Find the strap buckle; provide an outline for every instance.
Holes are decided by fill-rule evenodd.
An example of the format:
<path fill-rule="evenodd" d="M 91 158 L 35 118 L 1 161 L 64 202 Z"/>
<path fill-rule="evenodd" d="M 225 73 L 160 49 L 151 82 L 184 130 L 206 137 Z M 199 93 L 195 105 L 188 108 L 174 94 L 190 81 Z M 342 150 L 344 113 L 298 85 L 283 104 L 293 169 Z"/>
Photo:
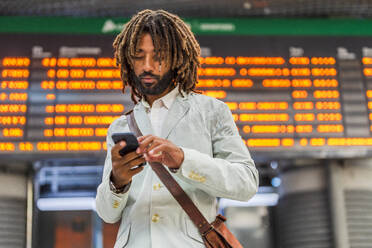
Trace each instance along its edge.
<path fill-rule="evenodd" d="M 203 238 L 204 237 L 210 232 L 215 229 L 213 225 L 210 225 L 209 229 L 202 234 Z"/>

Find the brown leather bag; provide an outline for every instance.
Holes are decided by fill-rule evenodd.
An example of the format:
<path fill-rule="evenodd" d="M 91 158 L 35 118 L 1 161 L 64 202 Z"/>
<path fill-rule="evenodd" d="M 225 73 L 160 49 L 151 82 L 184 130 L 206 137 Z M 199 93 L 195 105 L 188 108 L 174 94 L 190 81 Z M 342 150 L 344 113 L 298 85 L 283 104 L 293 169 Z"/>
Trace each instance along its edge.
<path fill-rule="evenodd" d="M 239 241 L 237 239 L 229 230 L 224 223 L 227 219 L 225 217 L 219 214 L 214 221 L 210 224 L 212 229 L 208 232 L 202 234 L 203 241 L 207 248 L 223 248 L 227 247 L 236 248 L 243 248 Z"/>
<path fill-rule="evenodd" d="M 215 220 L 211 223 L 208 222 L 196 206 L 168 171 L 161 163 L 151 162 L 150 165 L 153 170 L 169 191 L 181 206 L 193 222 L 198 229 L 207 248 L 243 248 L 243 247 L 232 233 L 228 229 L 225 224 L 226 218 L 221 215 L 217 215 Z M 138 137 L 143 136 L 136 123 L 133 111 L 131 111 L 126 114 L 130 130 Z"/>

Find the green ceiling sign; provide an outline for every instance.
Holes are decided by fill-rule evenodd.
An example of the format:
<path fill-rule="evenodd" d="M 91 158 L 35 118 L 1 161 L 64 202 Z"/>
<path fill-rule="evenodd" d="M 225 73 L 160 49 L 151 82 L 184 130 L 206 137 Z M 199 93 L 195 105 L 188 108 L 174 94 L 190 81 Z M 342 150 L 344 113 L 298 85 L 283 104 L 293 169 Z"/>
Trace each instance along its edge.
<path fill-rule="evenodd" d="M 201 18 L 197 19 L 189 18 L 185 18 L 186 23 L 190 26 L 194 33 L 198 35 L 296 35 L 347 36 L 372 36 L 372 20 L 368 19 L 292 19 L 285 18 L 281 19 L 251 18 Z M 5 33 L 47 33 L 54 34 L 58 33 L 63 34 L 115 34 L 121 31 L 128 19 L 129 18 L 86 18 L 64 17 L 8 17 L 0 17 L 0 32 Z"/>

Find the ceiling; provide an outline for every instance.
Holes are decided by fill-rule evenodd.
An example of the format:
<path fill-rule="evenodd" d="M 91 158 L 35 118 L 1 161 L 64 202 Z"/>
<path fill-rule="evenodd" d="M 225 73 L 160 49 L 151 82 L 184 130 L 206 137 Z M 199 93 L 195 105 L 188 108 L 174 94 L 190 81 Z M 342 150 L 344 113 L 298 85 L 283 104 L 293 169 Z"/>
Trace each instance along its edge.
<path fill-rule="evenodd" d="M 124 0 L 0 0 L 0 15 L 15 16 L 74 16 L 97 17 L 129 17 L 141 10 L 146 8 L 153 9 L 164 9 L 177 14 L 183 17 L 259 17 L 263 16 L 278 17 L 355 17 L 359 18 L 372 17 L 372 0 L 204 0 L 200 1 L 196 0 L 138 0 L 134 1 Z"/>

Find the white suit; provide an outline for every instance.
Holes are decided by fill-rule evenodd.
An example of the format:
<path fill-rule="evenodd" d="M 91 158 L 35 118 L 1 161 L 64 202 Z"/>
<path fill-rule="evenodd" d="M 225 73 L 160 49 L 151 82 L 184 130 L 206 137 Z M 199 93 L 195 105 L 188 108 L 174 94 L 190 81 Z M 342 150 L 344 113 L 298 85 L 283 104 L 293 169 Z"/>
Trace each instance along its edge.
<path fill-rule="evenodd" d="M 169 140 L 184 150 L 184 160 L 177 173 L 171 173 L 200 210 L 210 223 L 216 217 L 216 197 L 221 197 L 245 201 L 249 200 L 258 190 L 258 173 L 248 151 L 239 134 L 229 109 L 226 104 L 218 100 L 203 95 L 192 93 L 184 94 L 184 98 L 179 94 L 170 109 L 163 125 L 161 137 Z M 98 215 L 106 222 L 115 223 L 121 219 L 121 223 L 118 233 L 115 248 L 123 247 L 138 248 L 163 248 L 204 247 L 201 237 L 197 229 L 186 214 L 152 170 L 148 164 L 142 172 L 133 177 L 129 192 L 122 194 L 114 194 L 109 187 L 109 177 L 111 170 L 111 149 L 114 144 L 110 135 L 117 132 L 129 132 L 125 115 L 116 120 L 110 125 L 107 137 L 107 154 L 102 181 L 97 190 L 96 203 Z M 138 125 L 143 135 L 153 134 L 152 126 L 142 103 L 138 103 L 133 110 Z"/>

